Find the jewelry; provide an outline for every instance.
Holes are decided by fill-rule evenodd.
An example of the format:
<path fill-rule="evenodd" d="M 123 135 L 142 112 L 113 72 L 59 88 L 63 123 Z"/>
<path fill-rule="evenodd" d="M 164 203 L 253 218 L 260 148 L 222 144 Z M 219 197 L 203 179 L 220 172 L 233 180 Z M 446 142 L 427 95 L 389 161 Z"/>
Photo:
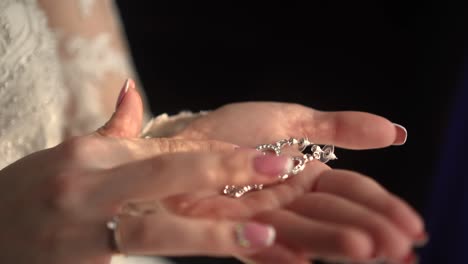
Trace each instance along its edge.
<path fill-rule="evenodd" d="M 321 162 L 326 163 L 331 160 L 338 159 L 334 153 L 334 145 L 326 145 L 322 147 L 309 141 L 307 138 L 298 139 L 294 138 L 280 140 L 273 144 L 263 144 L 256 147 L 256 150 L 263 152 L 263 154 L 272 153 L 279 157 L 284 147 L 296 145 L 298 146 L 298 150 L 304 154 L 301 156 L 297 156 L 292 158 L 295 165 L 291 171 L 285 174 L 279 176 L 279 182 L 284 181 L 292 176 L 298 174 L 305 169 L 307 163 L 313 160 L 317 160 Z M 251 185 L 242 186 L 226 185 L 222 193 L 233 198 L 238 198 L 247 193 L 252 191 L 261 190 L 265 187 L 263 184 L 255 184 Z M 303 153 L 309 146 L 311 153 Z"/>
<path fill-rule="evenodd" d="M 121 220 L 121 216 L 130 217 L 139 217 L 156 213 L 163 209 L 159 202 L 155 201 L 149 201 L 147 202 L 140 202 L 136 203 L 132 202 L 127 203 L 122 206 L 119 211 L 111 220 L 106 223 L 106 226 L 109 231 L 109 243 L 111 250 L 115 253 L 122 253 L 122 244 L 121 235 L 119 231 L 119 227 Z"/>
<path fill-rule="evenodd" d="M 109 243 L 111 250 L 115 253 L 122 253 L 121 248 L 121 239 L 119 229 L 120 220 L 119 216 L 114 216 L 111 220 L 106 223 L 107 228 L 110 232 L 109 233 L 110 237 L 109 238 Z"/>

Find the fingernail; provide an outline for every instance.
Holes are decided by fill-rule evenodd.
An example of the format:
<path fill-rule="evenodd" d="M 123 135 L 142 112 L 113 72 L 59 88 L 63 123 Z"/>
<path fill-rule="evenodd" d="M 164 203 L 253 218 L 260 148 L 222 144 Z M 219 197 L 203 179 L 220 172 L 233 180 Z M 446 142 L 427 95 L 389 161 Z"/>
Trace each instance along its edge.
<path fill-rule="evenodd" d="M 131 86 L 134 86 L 134 84 L 133 80 L 129 79 L 127 79 L 124 84 L 124 85 L 121 89 L 118 97 L 116 105 L 116 109 L 117 109 L 124 99 L 128 91 Z"/>
<path fill-rule="evenodd" d="M 406 256 L 401 262 L 403 264 L 415 264 L 419 263 L 419 259 L 417 255 L 413 252 L 412 252 Z"/>
<path fill-rule="evenodd" d="M 235 231 L 237 240 L 240 246 L 247 248 L 262 248 L 271 246 L 274 242 L 276 237 L 276 233 L 274 228 L 272 226 L 255 223 L 247 223 L 245 224 L 240 224 L 237 226 Z"/>
<path fill-rule="evenodd" d="M 286 156 L 278 156 L 270 154 L 260 155 L 254 158 L 254 167 L 257 172 L 269 176 L 276 177 L 289 172 L 292 170 L 294 163 L 290 157 Z"/>
<path fill-rule="evenodd" d="M 388 263 L 385 258 L 381 257 L 377 258 L 374 258 L 365 262 L 362 263 L 364 264 L 379 264 Z"/>
<path fill-rule="evenodd" d="M 429 237 L 427 233 L 425 232 L 423 232 L 417 237 L 414 245 L 416 247 L 424 247 L 429 241 Z"/>
<path fill-rule="evenodd" d="M 393 144 L 395 146 L 399 146 L 405 144 L 405 143 L 407 139 L 407 132 L 406 128 L 401 125 L 394 123 L 394 124 L 396 131 L 396 136 L 395 140 Z"/>
<path fill-rule="evenodd" d="M 363 262 L 363 264 L 376 264 L 385 263 L 386 260 L 385 257 L 384 257 L 380 255 L 376 252 L 375 252 L 371 254 L 368 260 Z"/>

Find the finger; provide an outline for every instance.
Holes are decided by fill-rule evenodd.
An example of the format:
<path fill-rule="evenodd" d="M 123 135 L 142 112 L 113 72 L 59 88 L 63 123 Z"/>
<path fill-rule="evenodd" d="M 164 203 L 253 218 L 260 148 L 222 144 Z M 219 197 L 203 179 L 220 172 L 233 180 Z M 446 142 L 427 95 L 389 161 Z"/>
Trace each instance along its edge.
<path fill-rule="evenodd" d="M 288 208 L 299 214 L 315 220 L 356 228 L 366 233 L 373 238 L 374 246 L 373 254 L 375 257 L 380 256 L 384 256 L 395 260 L 399 260 L 406 256 L 410 251 L 411 247 L 411 241 L 391 222 L 385 217 L 374 211 L 343 198 L 325 193 L 310 193 L 301 197 L 289 205 Z"/>
<path fill-rule="evenodd" d="M 323 112 L 300 107 L 291 109 L 296 113 L 292 116 L 298 117 L 292 123 L 292 131 L 299 131 L 313 141 L 322 144 L 331 144 L 350 149 L 368 149 L 385 147 L 391 145 L 400 145 L 406 141 L 406 131 L 402 126 L 394 124 L 388 120 L 382 117 L 368 113 L 351 111 L 331 112 Z M 301 111 L 304 114 L 296 114 Z"/>
<path fill-rule="evenodd" d="M 197 217 L 208 215 L 220 218 L 238 219 L 254 217 L 252 215 L 265 211 L 273 210 L 284 206 L 292 202 L 305 193 L 310 191 L 315 181 L 322 172 L 326 170 L 331 170 L 328 166 L 320 162 L 312 161 L 306 168 L 304 172 L 291 178 L 284 182 L 277 184 L 266 186 L 263 190 L 250 192 L 237 199 L 233 199 L 230 197 L 217 195 L 216 193 L 203 193 L 194 200 L 198 201 L 201 199 L 209 199 L 210 203 L 196 202 L 180 204 L 180 200 L 187 201 L 186 196 L 176 197 L 172 197 L 167 200 L 170 204 L 177 212 L 186 215 Z"/>
<path fill-rule="evenodd" d="M 101 204 L 105 206 L 120 206 L 123 202 L 145 200 L 156 200 L 177 194 L 200 191 L 217 191 L 221 192 L 225 185 L 237 185 L 261 183 L 268 183 L 276 181 L 279 175 L 291 169 L 293 165 L 290 157 L 285 156 L 263 155 L 253 150 L 243 150 L 221 153 L 177 153 L 160 155 L 150 159 L 136 162 L 115 168 L 107 171 L 95 188 L 92 203 Z"/>
<path fill-rule="evenodd" d="M 236 146 L 230 143 L 226 142 L 211 140 L 191 140 L 160 138 L 144 139 L 138 138 L 124 139 L 120 139 L 108 137 L 102 137 L 102 135 L 96 133 L 85 137 L 77 138 L 60 145 L 65 151 L 70 152 L 74 159 L 82 160 L 88 163 L 92 160 L 95 166 L 101 168 L 111 168 L 125 164 L 152 158 L 158 155 L 169 153 L 194 152 L 232 152 Z M 96 159 L 90 159 L 90 157 L 99 157 Z"/>
<path fill-rule="evenodd" d="M 122 252 L 130 254 L 187 255 L 231 256 L 241 254 L 252 254 L 259 250 L 269 247 L 274 243 L 275 237 L 275 231 L 272 226 L 251 222 L 246 223 L 229 221 L 217 221 L 205 219 L 189 219 L 163 213 L 164 214 L 155 214 L 142 217 L 122 217 L 119 226 L 119 246 Z"/>
<path fill-rule="evenodd" d="M 300 252 L 304 251 L 314 257 L 324 256 L 336 258 L 342 258 L 358 260 L 358 261 L 367 260 L 372 256 L 373 251 L 372 238 L 365 233 L 356 228 L 318 221 L 301 216 L 294 213 L 283 210 L 273 211 L 262 213 L 254 217 L 255 220 L 264 223 L 269 224 L 275 227 L 277 234 L 277 242 Z"/>
<path fill-rule="evenodd" d="M 254 254 L 247 256 L 238 256 L 237 258 L 243 262 L 247 264 L 266 264 L 279 263 L 302 264 L 311 264 L 302 254 L 298 254 L 287 248 L 279 244 L 275 244 L 272 246 L 264 249 Z"/>
<path fill-rule="evenodd" d="M 97 133 L 104 136 L 124 138 L 131 138 L 138 137 L 142 129 L 143 111 L 143 106 L 141 97 L 135 87 L 135 82 L 128 78 L 121 90 L 118 100 L 117 98 L 116 110 L 109 121 L 102 127 L 98 129 Z"/>
<path fill-rule="evenodd" d="M 413 239 L 419 239 L 424 232 L 424 224 L 420 216 L 408 205 L 402 200 L 388 192 L 376 182 L 370 178 L 351 171 L 339 170 L 326 171 L 318 178 L 314 187 L 314 191 L 329 193 L 340 196 L 367 207 L 385 216 L 397 226 L 406 234 Z"/>
<path fill-rule="evenodd" d="M 129 150 L 132 154 L 130 158 L 127 162 L 135 160 L 148 159 L 157 155 L 170 153 L 193 152 L 221 152 L 232 151 L 236 149 L 237 145 L 227 142 L 212 140 L 193 140 L 169 138 L 151 138 L 149 139 L 136 139 L 126 143 L 125 149 Z"/>

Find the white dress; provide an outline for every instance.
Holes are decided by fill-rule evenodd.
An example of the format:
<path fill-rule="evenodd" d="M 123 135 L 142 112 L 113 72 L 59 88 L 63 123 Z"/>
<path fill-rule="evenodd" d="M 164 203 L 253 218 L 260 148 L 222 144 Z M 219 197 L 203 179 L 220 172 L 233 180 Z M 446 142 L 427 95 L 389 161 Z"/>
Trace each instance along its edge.
<path fill-rule="evenodd" d="M 92 35 L 68 34 L 60 28 L 50 26 L 48 14 L 41 3 L 47 0 L 0 0 L 0 158 L 0 169 L 30 153 L 56 145 L 64 139 L 64 132 L 66 128 L 72 135 L 92 131 L 104 123 L 109 118 L 100 107 L 98 82 L 106 79 L 106 74 L 121 74 L 124 78 L 132 73 L 131 62 L 125 53 L 116 51 L 110 46 L 111 32 L 96 32 Z M 93 13 L 93 7 L 98 1 L 113 8 L 113 3 L 107 0 L 48 0 L 62 5 L 68 4 L 85 19 Z M 167 263 L 154 258 L 120 258 L 113 258 L 113 263 L 142 263 Z M 70 100 L 74 102 L 75 108 L 73 114 L 67 113 L 67 104 Z M 114 15 L 118 13 L 113 9 Z"/>

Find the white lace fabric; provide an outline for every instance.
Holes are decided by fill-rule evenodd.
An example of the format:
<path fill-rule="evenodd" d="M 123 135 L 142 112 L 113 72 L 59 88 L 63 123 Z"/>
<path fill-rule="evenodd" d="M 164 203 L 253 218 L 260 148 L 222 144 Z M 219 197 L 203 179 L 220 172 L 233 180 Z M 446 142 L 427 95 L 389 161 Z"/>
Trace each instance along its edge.
<path fill-rule="evenodd" d="M 49 23 L 58 41 L 60 61 L 65 85 L 69 94 L 67 135 L 80 135 L 94 130 L 103 124 L 112 114 L 118 93 L 126 78 L 130 77 L 137 78 L 131 61 L 116 7 L 111 0 L 64 0 L 60 1 L 52 0 L 39 0 L 44 7 L 49 17 Z"/>
<path fill-rule="evenodd" d="M 52 33 L 47 27 L 47 19 L 43 12 L 37 8 L 37 1 L 30 1 L 0 0 L 0 103 L 1 107 L 0 118 L 0 168 L 1 168 L 34 151 L 55 145 L 62 140 L 62 130 L 65 124 L 63 112 L 66 95 L 62 86 L 63 81 L 56 52 L 56 48 Z"/>
<path fill-rule="evenodd" d="M 106 0 L 0 0 L 0 169 L 33 152 L 54 146 L 63 141 L 66 135 L 81 134 L 95 130 L 107 120 L 111 114 L 121 85 L 130 75 L 136 78 L 121 30 L 122 30 L 113 1 Z M 119 258 L 113 259 L 113 263 L 166 263 L 153 258 Z"/>

